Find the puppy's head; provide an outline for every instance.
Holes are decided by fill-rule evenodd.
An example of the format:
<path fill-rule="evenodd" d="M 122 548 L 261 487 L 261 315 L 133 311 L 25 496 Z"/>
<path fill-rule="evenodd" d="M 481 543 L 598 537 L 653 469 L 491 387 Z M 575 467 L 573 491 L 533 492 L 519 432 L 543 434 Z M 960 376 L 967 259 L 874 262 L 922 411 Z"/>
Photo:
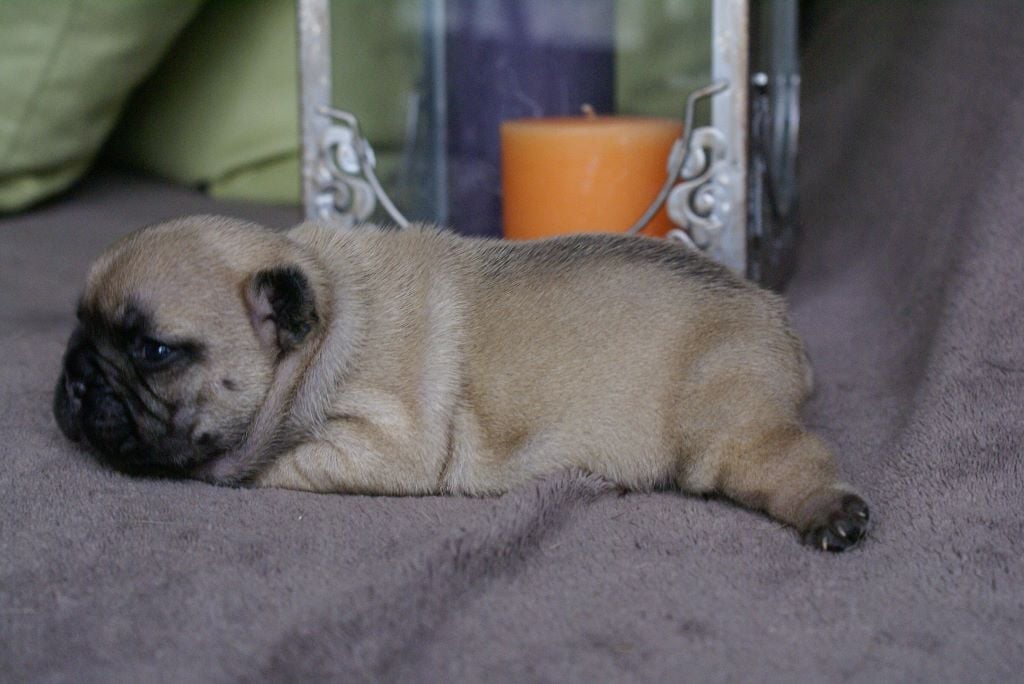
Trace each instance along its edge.
<path fill-rule="evenodd" d="M 114 244 L 92 265 L 78 310 L 78 325 L 69 339 L 54 397 L 54 413 L 59 426 L 70 439 L 85 442 L 110 464 L 124 471 L 187 475 L 199 465 L 235 448 L 242 442 L 272 383 L 276 367 L 283 357 L 310 343 L 321 323 L 310 275 L 311 263 L 288 238 L 270 230 L 226 218 L 190 217 L 142 229 Z"/>

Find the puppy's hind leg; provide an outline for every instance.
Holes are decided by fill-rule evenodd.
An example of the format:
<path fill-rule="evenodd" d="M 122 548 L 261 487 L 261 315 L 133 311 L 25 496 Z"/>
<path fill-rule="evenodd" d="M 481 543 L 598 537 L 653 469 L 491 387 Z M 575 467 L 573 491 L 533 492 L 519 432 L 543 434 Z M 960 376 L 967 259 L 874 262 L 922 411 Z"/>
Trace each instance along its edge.
<path fill-rule="evenodd" d="M 823 441 L 794 421 L 779 420 L 749 422 L 725 432 L 714 439 L 701 459 L 703 472 L 714 490 L 750 508 L 762 510 L 771 516 L 796 528 L 806 543 L 826 551 L 842 551 L 858 542 L 866 533 L 869 515 L 868 507 L 862 498 L 838 481 L 834 457 Z"/>

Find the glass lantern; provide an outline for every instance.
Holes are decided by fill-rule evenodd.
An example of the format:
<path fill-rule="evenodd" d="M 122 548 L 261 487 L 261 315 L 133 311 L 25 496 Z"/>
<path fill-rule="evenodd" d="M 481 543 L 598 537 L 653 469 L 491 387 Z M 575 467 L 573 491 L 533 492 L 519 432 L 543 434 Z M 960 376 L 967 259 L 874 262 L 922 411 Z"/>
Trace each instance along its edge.
<path fill-rule="evenodd" d="M 682 124 L 659 155 L 657 187 L 641 191 L 634 217 L 620 225 L 594 227 L 601 230 L 646 231 L 658 215 L 666 218 L 669 239 L 681 240 L 741 274 L 770 286 L 781 286 L 790 270 L 796 235 L 796 153 L 799 95 L 797 0 L 378 0 L 298 0 L 303 159 L 303 201 L 308 218 L 354 223 L 365 221 L 403 225 L 416 220 L 445 225 L 465 234 L 500 236 L 509 207 L 503 205 L 501 129 L 506 122 L 590 116 L 673 118 Z M 619 191 L 614 182 L 605 182 L 605 195 Z"/>

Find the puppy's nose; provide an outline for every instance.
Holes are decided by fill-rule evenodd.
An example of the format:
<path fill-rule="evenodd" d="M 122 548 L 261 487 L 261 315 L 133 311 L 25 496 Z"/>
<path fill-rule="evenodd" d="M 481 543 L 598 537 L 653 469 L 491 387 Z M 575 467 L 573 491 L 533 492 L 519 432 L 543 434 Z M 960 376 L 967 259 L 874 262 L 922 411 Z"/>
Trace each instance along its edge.
<path fill-rule="evenodd" d="M 67 380 L 67 388 L 70 394 L 80 399 L 84 395 L 86 388 L 97 376 L 95 352 L 90 344 L 83 337 L 77 329 L 69 342 L 64 361 L 64 370 Z"/>
<path fill-rule="evenodd" d="M 52 408 L 55 419 L 62 432 L 71 440 L 77 442 L 81 439 L 80 421 L 81 397 L 76 398 L 71 394 L 66 374 L 62 372 L 58 380 L 55 388 Z M 83 388 L 85 383 L 80 383 Z"/>
<path fill-rule="evenodd" d="M 63 368 L 54 392 L 53 410 L 57 423 L 67 437 L 75 442 L 81 439 L 81 416 L 82 404 L 90 385 L 97 381 L 98 375 L 93 349 L 79 327 L 71 334 L 63 361 Z"/>
<path fill-rule="evenodd" d="M 85 382 L 81 380 L 66 380 L 66 391 L 71 398 L 79 401 L 84 397 L 87 388 Z"/>

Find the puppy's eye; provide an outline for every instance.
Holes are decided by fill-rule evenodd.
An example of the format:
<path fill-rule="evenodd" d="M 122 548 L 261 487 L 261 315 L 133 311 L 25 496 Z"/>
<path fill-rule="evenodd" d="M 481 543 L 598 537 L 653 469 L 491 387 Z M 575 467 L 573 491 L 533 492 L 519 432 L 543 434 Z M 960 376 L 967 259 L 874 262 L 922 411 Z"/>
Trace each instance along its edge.
<path fill-rule="evenodd" d="M 136 359 L 153 366 L 162 364 L 168 361 L 176 355 L 177 349 L 160 341 L 149 338 L 142 338 L 136 345 L 134 350 L 134 355 Z"/>

